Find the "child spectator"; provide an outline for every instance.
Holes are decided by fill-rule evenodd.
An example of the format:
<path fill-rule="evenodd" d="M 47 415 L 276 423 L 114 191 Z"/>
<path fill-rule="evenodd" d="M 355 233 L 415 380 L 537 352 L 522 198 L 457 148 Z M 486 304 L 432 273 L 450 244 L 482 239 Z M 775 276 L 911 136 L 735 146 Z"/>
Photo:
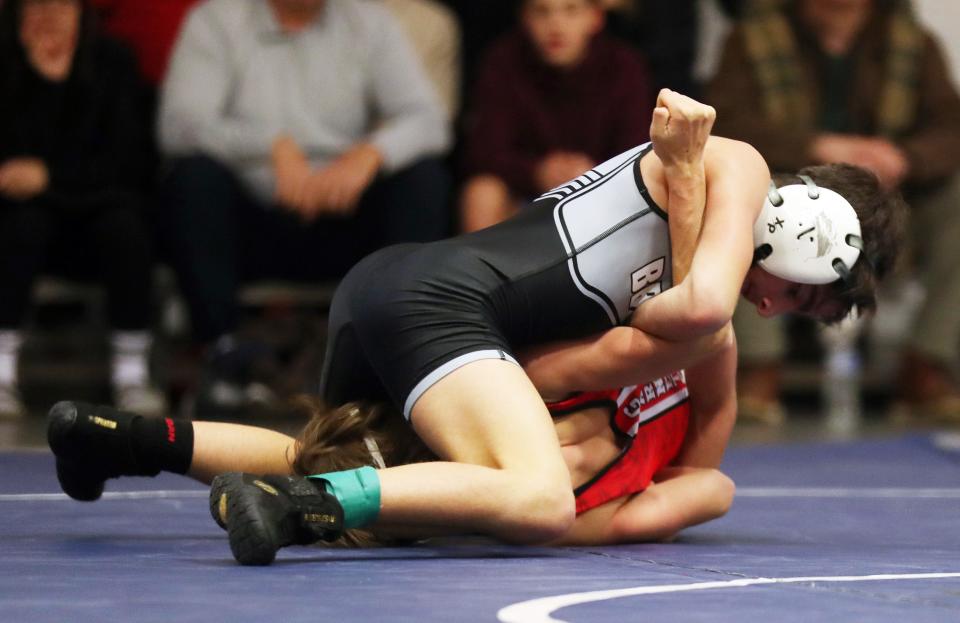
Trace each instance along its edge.
<path fill-rule="evenodd" d="M 605 16 L 598 0 L 524 0 L 521 10 L 519 27 L 495 43 L 487 55 L 476 84 L 465 149 L 467 180 L 461 199 L 461 227 L 468 232 L 497 223 L 513 214 L 523 202 L 580 174 L 601 161 L 647 139 L 652 107 L 652 97 L 645 65 L 632 48 L 601 33 Z"/>
<path fill-rule="evenodd" d="M 52 270 L 74 277 L 95 278 L 107 288 L 107 313 L 112 330 L 112 379 L 117 407 L 142 413 L 159 413 L 165 409 L 163 397 L 150 383 L 147 364 L 151 339 L 147 330 L 151 289 L 151 240 L 141 214 L 142 201 L 137 189 L 142 183 L 142 117 L 138 107 L 137 71 L 132 58 L 122 46 L 99 36 L 92 27 L 91 11 L 82 0 L 6 0 L 0 7 L 0 157 L 0 413 L 11 417 L 25 412 L 18 391 L 17 360 L 22 340 L 20 327 L 28 310 L 32 285 L 42 272 Z"/>

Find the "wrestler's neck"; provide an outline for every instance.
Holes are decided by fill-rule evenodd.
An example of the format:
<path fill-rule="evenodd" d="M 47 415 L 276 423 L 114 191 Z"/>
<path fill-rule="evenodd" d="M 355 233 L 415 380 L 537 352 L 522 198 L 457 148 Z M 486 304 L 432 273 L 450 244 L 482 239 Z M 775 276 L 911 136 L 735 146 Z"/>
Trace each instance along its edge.
<path fill-rule="evenodd" d="M 845 55 L 851 50 L 873 12 L 872 2 L 842 4 L 813 1 L 802 3 L 801 15 L 811 32 L 815 33 L 823 50 L 829 54 L 837 56 Z"/>

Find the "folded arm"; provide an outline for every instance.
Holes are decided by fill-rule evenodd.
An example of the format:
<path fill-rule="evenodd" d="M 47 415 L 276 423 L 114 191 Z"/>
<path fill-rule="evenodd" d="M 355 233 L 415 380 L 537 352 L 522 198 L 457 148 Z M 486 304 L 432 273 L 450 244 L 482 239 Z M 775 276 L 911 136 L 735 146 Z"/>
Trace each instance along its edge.
<path fill-rule="evenodd" d="M 736 382 L 737 348 L 731 332 L 731 338 L 727 344 L 686 370 L 686 378 L 690 394 L 691 415 L 688 430 L 682 446 L 673 464 L 678 466 L 702 468 L 717 468 L 720 464 L 736 419 Z"/>
<path fill-rule="evenodd" d="M 672 465 L 661 470 L 654 476 L 654 483 L 641 493 L 605 504 L 578 517 L 573 528 L 562 540 L 562 544 L 608 544 L 628 542 L 656 541 L 670 539 L 683 529 L 723 516 L 732 505 L 735 488 L 733 481 L 718 470 L 734 424 L 736 415 L 735 389 L 736 351 L 735 342 L 729 344 L 687 371 L 691 409 L 689 428 L 683 445 Z"/>
<path fill-rule="evenodd" d="M 644 382 L 684 368 L 731 344 L 734 337 L 729 324 L 703 338 L 684 342 L 664 340 L 627 326 L 617 327 L 602 334 L 574 341 L 554 343 L 525 352 L 521 356 L 521 361 L 527 374 L 542 395 L 549 399 L 556 399 L 577 391 L 601 390 Z"/>
<path fill-rule="evenodd" d="M 704 178 L 706 197 L 703 225 L 688 275 L 673 287 L 639 306 L 634 312 L 631 325 L 653 336 L 672 341 L 690 340 L 719 330 L 730 321 L 753 253 L 753 224 L 761 208 L 769 183 L 769 172 L 764 161 L 754 149 L 744 143 L 713 137 L 708 141 L 704 156 Z"/>

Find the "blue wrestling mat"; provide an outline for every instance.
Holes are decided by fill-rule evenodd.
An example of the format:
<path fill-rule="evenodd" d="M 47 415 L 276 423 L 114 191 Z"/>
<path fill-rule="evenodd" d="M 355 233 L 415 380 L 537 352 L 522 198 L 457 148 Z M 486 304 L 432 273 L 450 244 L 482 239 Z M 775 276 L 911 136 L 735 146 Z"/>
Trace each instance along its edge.
<path fill-rule="evenodd" d="M 960 455 L 940 448 L 928 436 L 853 443 L 763 446 L 731 449 L 724 468 L 739 484 L 735 506 L 726 518 L 686 532 L 675 543 L 585 548 L 526 548 L 465 541 L 397 549 L 364 550 L 284 549 L 270 568 L 242 568 L 233 562 L 225 536 L 207 515 L 205 489 L 181 477 L 111 481 L 105 499 L 88 505 L 60 495 L 48 452 L 0 453 L 0 620 L 5 622 L 202 621 L 418 622 L 495 622 L 702 621 L 719 622 L 906 621 L 910 623 L 960 621 Z"/>

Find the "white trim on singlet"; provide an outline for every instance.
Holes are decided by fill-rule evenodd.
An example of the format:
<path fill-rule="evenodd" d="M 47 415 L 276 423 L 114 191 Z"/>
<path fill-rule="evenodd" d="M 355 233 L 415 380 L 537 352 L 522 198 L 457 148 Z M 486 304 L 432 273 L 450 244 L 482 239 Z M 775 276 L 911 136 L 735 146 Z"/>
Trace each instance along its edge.
<path fill-rule="evenodd" d="M 601 173 L 594 169 L 546 195 L 560 199 L 553 209 L 554 223 L 566 254 L 569 273 L 574 284 L 583 295 L 596 303 L 605 311 L 613 327 L 620 323 L 619 311 L 613 301 L 606 298 L 607 294 L 581 277 L 579 273 L 578 255 L 613 232 L 650 212 L 652 209 L 640 189 L 633 185 L 646 208 L 614 223 L 600 235 L 582 244 L 578 244 L 572 239 L 573 235 L 561 213 L 567 203 L 593 190 L 598 186 L 622 173 L 626 169 L 631 169 L 641 155 L 647 153 L 649 143 L 645 143 L 611 159 L 625 158 L 622 162 L 615 164 L 611 170 Z M 609 160 L 597 166 L 603 167 L 609 164 Z"/>
<path fill-rule="evenodd" d="M 575 191 L 583 188 L 602 178 L 602 175 L 591 169 L 591 170 L 572 180 L 550 190 L 537 199 L 551 198 L 562 199 L 568 196 Z"/>
<path fill-rule="evenodd" d="M 629 386 L 626 386 L 622 388 L 620 393 L 617 398 L 616 401 L 618 408 L 622 407 L 627 398 L 633 393 L 637 386 L 638 385 L 633 385 Z"/>
<path fill-rule="evenodd" d="M 504 351 L 496 349 L 475 351 L 461 355 L 437 367 L 416 384 L 407 397 L 404 404 L 403 413 L 404 417 L 409 420 L 414 405 L 427 390 L 443 378 L 461 367 L 476 361 L 491 359 L 498 359 L 510 362 L 519 366 L 517 360 Z"/>
<path fill-rule="evenodd" d="M 627 157 L 625 161 L 617 165 L 609 172 L 601 174 L 594 170 L 587 172 L 597 174 L 597 179 L 588 178 L 588 183 L 578 189 L 571 189 L 564 195 L 559 196 L 552 191 L 548 196 L 557 196 L 561 200 L 553 207 L 554 222 L 568 258 L 572 259 L 581 249 L 571 247 L 567 234 L 567 230 L 561 216 L 561 208 L 568 202 L 591 190 L 593 186 L 607 178 L 612 178 L 636 161 L 641 152 L 645 150 L 646 144 L 634 148 L 628 153 L 632 154 Z M 571 183 L 568 182 L 562 189 L 568 189 Z M 639 189 L 637 190 L 639 196 Z"/>
<path fill-rule="evenodd" d="M 644 409 L 641 413 L 635 420 L 627 434 L 634 437 L 638 432 L 640 426 L 645 423 L 655 418 L 688 399 L 690 395 L 686 387 L 676 393 L 662 400 L 648 409 Z"/>

